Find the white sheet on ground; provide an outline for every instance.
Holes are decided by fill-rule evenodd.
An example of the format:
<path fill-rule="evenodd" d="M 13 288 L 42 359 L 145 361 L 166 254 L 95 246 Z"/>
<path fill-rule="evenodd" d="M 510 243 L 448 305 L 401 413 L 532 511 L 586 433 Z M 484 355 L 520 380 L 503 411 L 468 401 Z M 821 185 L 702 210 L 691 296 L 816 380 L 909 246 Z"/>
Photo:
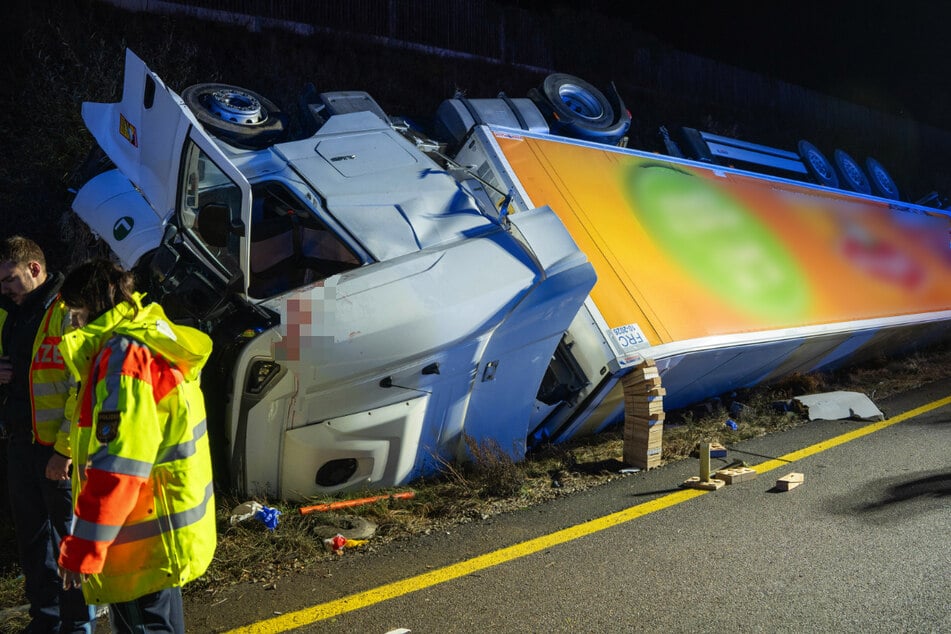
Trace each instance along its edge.
<path fill-rule="evenodd" d="M 827 393 L 799 396 L 793 399 L 806 408 L 809 420 L 826 420 L 853 419 L 873 421 L 879 421 L 884 420 L 884 415 L 870 399 L 867 395 L 858 392 L 836 391 Z"/>

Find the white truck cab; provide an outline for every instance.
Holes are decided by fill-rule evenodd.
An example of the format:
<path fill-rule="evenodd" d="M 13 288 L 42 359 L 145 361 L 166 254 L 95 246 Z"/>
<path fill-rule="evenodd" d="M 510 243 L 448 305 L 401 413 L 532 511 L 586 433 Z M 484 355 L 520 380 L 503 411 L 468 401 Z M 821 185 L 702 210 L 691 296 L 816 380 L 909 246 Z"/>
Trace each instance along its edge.
<path fill-rule="evenodd" d="M 463 455 L 466 436 L 521 458 L 536 415 L 536 398 L 557 346 L 596 281 L 593 269 L 550 209 L 541 207 L 508 219 L 490 204 L 476 179 L 456 179 L 374 111 L 335 113 L 311 136 L 285 142 L 259 142 L 253 122 L 246 138 L 213 136 L 190 108 L 130 51 L 127 55 L 122 102 L 83 104 L 83 119 L 116 168 L 92 178 L 76 195 L 73 210 L 107 243 L 124 266 L 139 269 L 150 282 L 149 297 L 162 303 L 172 316 L 211 333 L 216 347 L 203 377 L 218 478 L 247 493 L 297 500 L 351 488 L 395 486 L 432 471 L 441 459 Z M 230 87 L 196 98 L 218 100 L 219 116 L 261 116 L 257 96 Z"/>

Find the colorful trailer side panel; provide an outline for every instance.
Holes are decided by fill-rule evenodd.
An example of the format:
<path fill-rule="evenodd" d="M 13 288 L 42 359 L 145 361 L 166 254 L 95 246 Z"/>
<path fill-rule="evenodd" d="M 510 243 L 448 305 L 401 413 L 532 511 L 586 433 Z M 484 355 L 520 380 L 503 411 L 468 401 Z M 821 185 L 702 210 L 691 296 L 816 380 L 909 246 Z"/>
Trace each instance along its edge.
<path fill-rule="evenodd" d="M 636 324 L 653 346 L 703 337 L 951 311 L 951 252 L 948 247 L 948 218 L 910 206 L 722 169 L 710 169 L 609 148 L 499 133 L 495 137 L 533 204 L 548 204 L 554 209 L 595 266 L 599 279 L 591 295 L 611 329 Z"/>

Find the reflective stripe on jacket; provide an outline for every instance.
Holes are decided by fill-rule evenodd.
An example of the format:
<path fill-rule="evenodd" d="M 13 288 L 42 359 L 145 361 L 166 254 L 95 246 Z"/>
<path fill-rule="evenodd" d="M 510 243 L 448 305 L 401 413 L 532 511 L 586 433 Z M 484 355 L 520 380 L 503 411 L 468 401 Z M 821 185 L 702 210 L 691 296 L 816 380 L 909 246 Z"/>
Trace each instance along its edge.
<path fill-rule="evenodd" d="M 71 432 L 74 467 L 75 518 L 73 532 L 62 541 L 59 560 L 62 567 L 92 575 L 82 588 L 89 604 L 125 602 L 168 587 L 179 586 L 201 575 L 210 563 L 217 543 L 211 462 L 199 373 L 212 349 L 210 339 L 200 331 L 171 324 L 159 305 L 138 306 L 138 313 L 133 319 L 130 304 L 121 304 L 87 326 L 64 336 L 60 347 L 72 370 L 83 379 L 77 405 L 78 419 Z"/>
<path fill-rule="evenodd" d="M 34 442 L 46 445 L 55 445 L 56 451 L 69 457 L 68 433 L 70 412 L 64 412 L 70 397 L 72 382 L 58 346 L 62 336 L 70 327 L 70 318 L 68 309 L 58 296 L 48 308 L 34 339 L 30 369 L 30 393 Z"/>

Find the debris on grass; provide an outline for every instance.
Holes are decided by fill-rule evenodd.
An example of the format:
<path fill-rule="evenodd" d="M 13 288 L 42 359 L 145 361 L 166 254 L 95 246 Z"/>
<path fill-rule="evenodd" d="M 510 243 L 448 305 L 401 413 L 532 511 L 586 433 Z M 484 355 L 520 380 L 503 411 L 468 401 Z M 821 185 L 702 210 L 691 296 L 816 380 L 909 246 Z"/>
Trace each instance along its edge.
<path fill-rule="evenodd" d="M 265 506 L 255 501 L 249 501 L 236 506 L 232 511 L 229 521 L 232 525 L 252 518 L 257 519 L 263 523 L 269 530 L 274 531 L 278 524 L 278 517 L 282 512 L 275 508 Z"/>
<path fill-rule="evenodd" d="M 866 421 L 884 421 L 884 414 L 879 410 L 868 396 L 859 392 L 847 391 L 835 391 L 816 394 L 802 395 L 794 398 L 793 402 L 804 410 L 809 420 L 831 420 L 852 419 Z"/>
<path fill-rule="evenodd" d="M 361 546 L 367 543 L 367 540 L 361 540 L 349 539 L 340 534 L 338 534 L 331 538 L 328 538 L 323 540 L 324 545 L 328 552 L 330 552 L 338 556 L 342 555 L 345 548 L 352 548 Z"/>
<path fill-rule="evenodd" d="M 411 499 L 415 496 L 415 492 L 411 491 L 407 491 L 397 493 L 372 496 L 354 499 L 304 506 L 299 509 L 300 514 L 304 515 L 315 512 L 323 512 L 339 510 L 361 506 L 385 500 Z"/>

